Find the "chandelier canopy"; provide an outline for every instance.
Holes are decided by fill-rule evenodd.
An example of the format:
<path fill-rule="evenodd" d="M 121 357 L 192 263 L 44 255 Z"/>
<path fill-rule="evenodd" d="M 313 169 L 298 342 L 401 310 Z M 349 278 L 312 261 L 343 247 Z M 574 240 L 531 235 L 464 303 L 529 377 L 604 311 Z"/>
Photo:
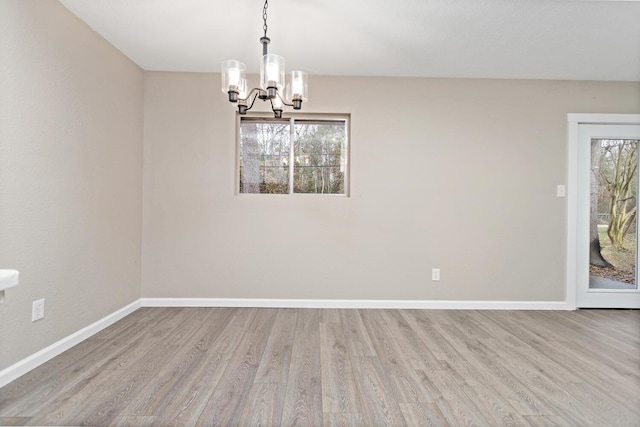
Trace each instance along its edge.
<path fill-rule="evenodd" d="M 244 63 L 234 60 L 223 61 L 221 69 L 222 79 L 222 92 L 228 94 L 229 101 L 237 104 L 239 114 L 244 115 L 253 107 L 257 98 L 269 102 L 276 118 L 281 118 L 284 106 L 293 107 L 294 110 L 300 110 L 303 101 L 307 101 L 307 94 L 308 86 L 306 73 L 299 71 L 292 71 L 285 81 L 285 62 L 283 57 L 268 53 L 268 45 L 271 41 L 267 36 L 267 16 L 268 0 L 265 0 L 263 11 L 263 23 L 264 36 L 259 39 L 263 47 L 263 55 L 260 62 L 260 86 L 247 91 L 246 67 Z"/>

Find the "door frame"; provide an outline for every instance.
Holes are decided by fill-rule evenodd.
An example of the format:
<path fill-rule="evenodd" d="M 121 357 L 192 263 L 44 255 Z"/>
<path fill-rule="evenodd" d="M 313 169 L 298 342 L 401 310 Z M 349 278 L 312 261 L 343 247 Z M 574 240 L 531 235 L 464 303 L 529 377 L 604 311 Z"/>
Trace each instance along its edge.
<path fill-rule="evenodd" d="M 578 159 L 579 139 L 578 130 L 580 125 L 588 124 L 613 125 L 640 125 L 640 114 L 567 114 L 568 128 L 568 150 L 567 187 L 567 239 L 566 268 L 566 291 L 565 300 L 569 310 L 577 309 L 577 298 L 578 258 L 577 254 L 578 236 Z"/>

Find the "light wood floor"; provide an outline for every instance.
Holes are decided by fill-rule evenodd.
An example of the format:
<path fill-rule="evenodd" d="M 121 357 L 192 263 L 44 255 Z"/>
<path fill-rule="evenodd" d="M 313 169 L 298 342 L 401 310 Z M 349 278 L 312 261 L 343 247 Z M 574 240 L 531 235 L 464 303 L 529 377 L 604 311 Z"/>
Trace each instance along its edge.
<path fill-rule="evenodd" d="M 0 390 L 0 425 L 221 425 L 225 426 L 284 425 L 331 425 L 358 426 L 407 425 L 640 426 L 640 311 L 614 310 L 587 310 L 574 312 L 268 309 L 210 308 L 143 308 Z"/>

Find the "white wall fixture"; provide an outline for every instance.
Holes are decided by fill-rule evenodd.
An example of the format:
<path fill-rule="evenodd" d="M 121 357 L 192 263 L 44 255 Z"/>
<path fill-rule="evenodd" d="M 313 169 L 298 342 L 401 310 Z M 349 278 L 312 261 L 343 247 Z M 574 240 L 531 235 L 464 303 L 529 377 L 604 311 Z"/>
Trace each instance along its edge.
<path fill-rule="evenodd" d="M 9 288 L 17 286 L 19 282 L 19 273 L 17 270 L 7 269 L 0 269 L 0 303 L 4 302 L 4 298 L 5 290 Z"/>

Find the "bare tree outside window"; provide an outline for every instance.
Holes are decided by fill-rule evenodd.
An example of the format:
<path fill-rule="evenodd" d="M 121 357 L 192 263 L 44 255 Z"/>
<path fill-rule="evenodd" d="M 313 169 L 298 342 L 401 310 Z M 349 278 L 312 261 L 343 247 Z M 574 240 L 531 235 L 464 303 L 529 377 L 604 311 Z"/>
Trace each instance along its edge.
<path fill-rule="evenodd" d="M 590 275 L 618 282 L 635 284 L 636 254 L 637 249 L 636 230 L 638 171 L 638 141 L 619 139 L 592 139 L 591 144 L 591 226 Z"/>
<path fill-rule="evenodd" d="M 254 193 L 285 194 L 289 193 L 289 180 L 290 126 L 288 122 L 277 122 L 269 123 L 250 121 L 243 121 L 240 127 L 240 193 Z"/>
<path fill-rule="evenodd" d="M 295 170 L 294 175 L 294 193 L 344 194 L 344 149 L 345 131 L 343 122 L 331 123 L 303 122 L 295 124 L 294 147 Z"/>

